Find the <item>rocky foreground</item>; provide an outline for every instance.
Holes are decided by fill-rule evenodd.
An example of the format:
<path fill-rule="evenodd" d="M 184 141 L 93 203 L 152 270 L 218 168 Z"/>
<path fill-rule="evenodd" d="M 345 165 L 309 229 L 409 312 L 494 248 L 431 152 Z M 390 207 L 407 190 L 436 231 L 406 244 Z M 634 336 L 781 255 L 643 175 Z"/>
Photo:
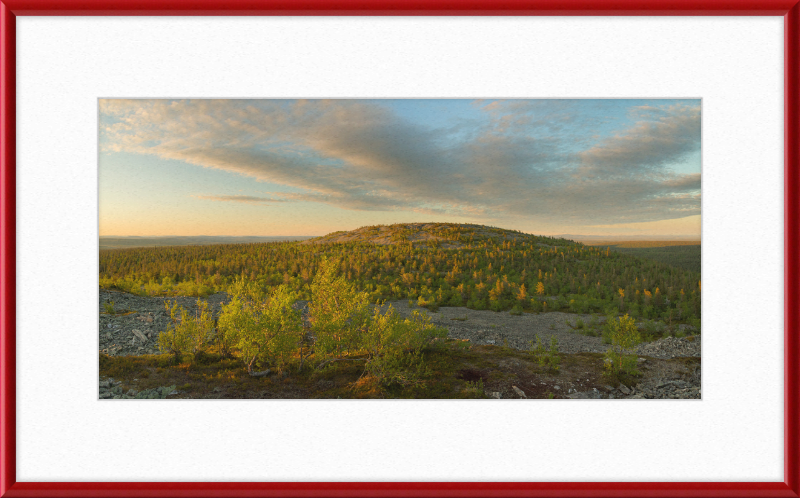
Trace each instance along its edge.
<path fill-rule="evenodd" d="M 451 338 L 466 340 L 475 345 L 495 345 L 527 350 L 537 336 L 546 344 L 555 336 L 561 353 L 604 353 L 608 347 L 600 338 L 581 334 L 573 328 L 579 319 L 588 324 L 592 316 L 555 312 L 514 316 L 507 312 L 502 313 L 448 307 L 429 314 L 434 324 L 447 328 Z M 580 382 L 565 381 L 551 387 L 568 398 L 581 399 L 641 399 L 700 398 L 700 364 L 690 372 L 667 368 L 667 361 L 683 357 L 701 357 L 701 344 L 699 335 L 682 338 L 668 337 L 639 345 L 637 349 L 640 365 L 647 366 L 649 373 L 635 385 L 603 386 L 584 389 Z M 169 327 L 170 318 L 164 302 L 176 301 L 191 313 L 196 311 L 197 298 L 179 297 L 175 298 L 145 297 L 101 289 L 99 303 L 99 353 L 111 356 L 158 354 L 157 340 L 159 333 Z M 126 399 L 163 398 L 179 394 L 172 385 L 148 392 L 123 392 L 114 379 L 100 379 L 100 398 Z M 523 391 L 510 387 L 486 393 L 501 399 L 528 397 Z M 211 311 L 216 316 L 227 299 L 227 294 L 217 293 L 207 299 Z M 404 301 L 389 303 L 400 315 L 409 315 L 415 311 L 425 311 Z M 306 311 L 307 303 L 297 302 L 297 307 Z M 112 301 L 114 314 L 105 312 Z"/>

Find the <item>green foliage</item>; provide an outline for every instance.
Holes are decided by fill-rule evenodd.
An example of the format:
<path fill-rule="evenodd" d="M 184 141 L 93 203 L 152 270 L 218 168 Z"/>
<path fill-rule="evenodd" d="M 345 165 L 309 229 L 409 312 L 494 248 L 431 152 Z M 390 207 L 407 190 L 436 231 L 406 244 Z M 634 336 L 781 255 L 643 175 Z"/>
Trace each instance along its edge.
<path fill-rule="evenodd" d="M 550 344 L 550 348 L 546 357 L 545 363 L 549 370 L 554 371 L 558 371 L 560 368 L 560 364 L 561 358 L 558 351 L 558 342 L 556 336 L 551 336 Z"/>
<path fill-rule="evenodd" d="M 165 302 L 165 308 L 169 311 L 171 323 L 167 331 L 162 332 L 158 338 L 158 348 L 163 353 L 172 355 L 175 361 L 179 362 L 183 354 L 197 354 L 213 338 L 214 326 L 207 302 L 197 299 L 197 311 L 193 317 L 175 301 L 170 303 L 169 301 Z"/>
<path fill-rule="evenodd" d="M 363 350 L 367 353 L 365 371 L 377 380 L 386 384 L 397 383 L 403 385 L 419 384 L 428 371 L 423 362 L 422 350 L 437 339 L 444 339 L 447 335 L 447 331 L 432 324 L 428 316 L 415 311 L 410 319 L 402 319 L 391 306 L 384 314 L 376 310 L 369 326 L 361 338 Z"/>
<path fill-rule="evenodd" d="M 310 306 L 310 317 L 316 339 L 314 350 L 316 358 L 324 363 L 356 356 L 365 362 L 365 372 L 380 382 L 387 384 L 397 383 L 403 385 L 410 385 L 421 382 L 427 371 L 423 362 L 422 350 L 438 338 L 446 337 L 447 331 L 432 324 L 428 316 L 414 311 L 410 319 L 402 319 L 391 306 L 382 314 L 378 308 L 372 314 L 366 293 L 358 291 L 342 277 L 336 275 L 337 265 L 329 260 L 324 260 L 312 285 L 313 300 Z M 421 298 L 421 304 L 427 303 Z"/>
<path fill-rule="evenodd" d="M 616 374 L 622 373 L 631 374 L 636 374 L 637 356 L 631 353 L 631 349 L 641 342 L 641 338 L 634 319 L 626 314 L 616 320 L 610 320 L 610 325 L 606 324 L 611 334 L 611 345 L 606 354 L 606 367 L 612 372 Z"/>
<path fill-rule="evenodd" d="M 510 314 L 515 316 L 519 316 L 523 314 L 523 310 L 521 306 L 520 305 L 516 305 L 510 310 Z"/>
<path fill-rule="evenodd" d="M 612 339 L 616 329 L 616 324 L 617 318 L 616 313 L 612 312 L 607 314 L 601 334 L 602 339 L 604 344 L 611 344 L 613 339 Z"/>
<path fill-rule="evenodd" d="M 438 311 L 439 307 L 435 299 L 430 298 L 426 298 L 420 295 L 417 301 L 417 305 L 421 307 L 425 308 L 433 312 Z"/>
<path fill-rule="evenodd" d="M 423 350 L 448 335 L 446 329 L 434 326 L 428 316 L 415 311 L 409 319 L 402 319 L 391 306 L 382 314 L 379 307 L 373 312 L 366 292 L 358 290 L 338 273 L 339 262 L 324 259 L 310 287 L 314 300 L 308 305 L 314 340 L 311 348 L 316 361 L 322 366 L 334 361 L 347 360 L 364 361 L 364 372 L 382 384 L 418 385 L 430 373 L 424 362 Z M 221 356 L 236 356 L 242 361 L 251 375 L 255 375 L 255 368 L 270 365 L 283 370 L 295 358 L 305 359 L 305 333 L 300 312 L 292 307 L 297 297 L 286 284 L 266 290 L 252 282 L 240 278 L 230 288 L 230 301 L 222 307 L 216 330 L 205 302 L 198 300 L 198 314 L 193 317 L 176 303 L 166 303 L 172 318 L 172 327 L 159 336 L 159 348 L 179 361 L 184 353 L 194 353 L 196 362 L 202 363 L 207 347 L 215 343 Z"/>
<path fill-rule="evenodd" d="M 538 360 L 538 358 L 546 353 L 546 350 L 539 336 L 537 334 L 536 337 L 535 344 L 534 341 L 529 341 L 529 350 L 533 353 L 535 358 Z"/>
<path fill-rule="evenodd" d="M 606 368 L 613 374 L 632 374 L 634 375 L 638 373 L 637 366 L 637 355 L 627 355 L 611 349 L 606 352 L 604 363 Z"/>
<path fill-rule="evenodd" d="M 645 338 L 649 340 L 656 339 L 664 335 L 667 329 L 666 325 L 662 322 L 655 320 L 650 320 L 644 319 L 641 330 L 641 335 Z"/>
<path fill-rule="evenodd" d="M 580 317 L 576 322 L 575 327 L 581 334 L 594 337 L 601 335 L 601 329 L 599 319 L 596 314 L 593 314 L 587 324 Z"/>
<path fill-rule="evenodd" d="M 612 250 L 617 251 L 621 253 L 654 260 L 669 265 L 686 270 L 699 273 L 701 268 L 701 246 L 698 242 L 697 244 L 662 247 L 629 247 L 611 246 Z"/>
<path fill-rule="evenodd" d="M 463 390 L 464 394 L 473 397 L 481 398 L 485 397 L 484 385 L 482 377 L 475 381 L 466 381 L 465 386 Z"/>
<path fill-rule="evenodd" d="M 332 260 L 324 260 L 319 267 L 311 288 L 313 299 L 309 306 L 310 320 L 316 337 L 314 351 L 316 358 L 323 361 L 331 358 L 344 356 L 350 353 L 357 353 L 361 348 L 360 340 L 363 333 L 368 327 L 371 315 L 369 298 L 366 292 L 360 292 L 343 277 L 337 275 L 338 264 Z"/>
<path fill-rule="evenodd" d="M 287 286 L 279 286 L 266 294 L 254 285 L 240 281 L 233 288 L 230 302 L 224 306 L 219 319 L 219 333 L 218 340 L 221 350 L 236 350 L 250 373 L 254 374 L 254 368 L 263 365 L 276 365 L 280 368 L 284 367 L 298 348 L 302 338 L 302 322 L 299 311 L 291 307 L 296 298 Z"/>
<path fill-rule="evenodd" d="M 558 342 L 556 336 L 551 336 L 550 341 L 550 346 L 549 350 L 545 348 L 539 336 L 537 334 L 535 344 L 533 341 L 529 342 L 529 348 L 538 364 L 543 367 L 547 368 L 551 372 L 559 372 L 561 359 L 558 349 Z"/>
<path fill-rule="evenodd" d="M 366 242 L 304 244 L 299 242 L 143 248 L 100 251 L 100 285 L 142 295 L 207 295 L 214 292 L 229 291 L 242 277 L 264 289 L 286 284 L 300 299 L 311 299 L 311 284 L 324 259 L 336 260 L 338 273 L 359 291 L 367 292 L 370 302 L 424 298 L 430 310 L 440 306 L 465 306 L 476 309 L 510 310 L 519 305 L 538 312 L 561 310 L 589 313 L 619 310 L 619 288 L 625 291 L 625 307 L 634 317 L 657 319 L 671 310 L 677 323 L 685 323 L 700 318 L 699 274 L 655 261 L 568 241 L 477 226 L 441 223 L 428 225 L 427 234 L 459 244 L 459 248 L 445 249 L 445 245 L 409 242 L 419 234 L 406 225 L 391 225 L 387 233 L 407 240 L 393 245 L 378 245 Z M 372 227 L 365 227 L 364 233 L 379 233 Z M 661 296 L 656 299 L 655 288 L 660 288 Z M 652 298 L 644 299 L 645 292 L 650 292 Z"/>
<path fill-rule="evenodd" d="M 108 314 L 115 314 L 114 303 L 115 305 L 114 301 L 111 301 L 104 303 L 105 312 Z"/>

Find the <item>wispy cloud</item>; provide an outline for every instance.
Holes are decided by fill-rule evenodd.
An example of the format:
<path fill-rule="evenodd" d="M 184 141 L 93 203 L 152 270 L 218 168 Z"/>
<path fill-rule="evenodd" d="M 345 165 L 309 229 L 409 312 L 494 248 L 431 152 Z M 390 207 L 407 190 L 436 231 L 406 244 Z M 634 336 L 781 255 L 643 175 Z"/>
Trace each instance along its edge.
<path fill-rule="evenodd" d="M 205 200 L 225 202 L 232 202 L 252 204 L 264 204 L 286 202 L 284 199 L 277 199 L 253 196 L 239 195 L 229 195 L 225 196 L 209 195 L 194 195 L 195 198 Z"/>
<path fill-rule="evenodd" d="M 105 150 L 146 154 L 246 176 L 258 181 L 283 185 L 299 192 L 268 197 L 202 195 L 197 198 L 216 201 L 266 203 L 290 200 L 324 203 L 351 210 L 378 211 L 409 211 L 452 215 L 488 220 L 524 218 L 544 223 L 596 224 L 646 222 L 700 214 L 700 174 L 679 174 L 669 167 L 700 151 L 700 103 L 673 103 L 631 106 L 623 123 L 597 112 L 586 114 L 584 102 L 559 100 L 475 102 L 481 119 L 462 121 L 448 127 L 437 127 L 400 117 L 392 108 L 375 101 L 196 100 L 192 101 L 136 100 L 105 100 L 101 102 L 101 145 Z"/>

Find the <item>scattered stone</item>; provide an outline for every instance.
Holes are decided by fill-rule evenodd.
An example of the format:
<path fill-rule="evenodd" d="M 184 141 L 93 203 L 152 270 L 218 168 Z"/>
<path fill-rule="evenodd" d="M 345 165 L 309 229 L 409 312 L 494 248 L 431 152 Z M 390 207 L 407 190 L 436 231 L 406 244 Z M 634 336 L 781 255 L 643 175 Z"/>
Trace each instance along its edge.
<path fill-rule="evenodd" d="M 512 386 L 512 388 L 521 398 L 526 399 L 527 399 L 527 397 L 525 393 L 519 388 L 516 386 Z"/>
<path fill-rule="evenodd" d="M 574 399 L 601 399 L 605 397 L 597 390 L 578 392 L 577 390 L 571 394 L 567 395 L 567 398 Z"/>
<path fill-rule="evenodd" d="M 579 334 L 566 324 L 565 320 L 581 317 L 586 323 L 592 316 L 557 312 L 534 314 L 526 313 L 519 317 L 485 311 L 443 307 L 436 314 L 429 314 L 435 324 L 446 327 L 451 338 L 474 344 L 500 344 L 523 351 L 528 350 L 537 333 L 544 342 L 553 334 L 559 342 L 559 351 L 568 354 L 583 352 L 604 353 L 608 347 L 601 338 Z M 158 354 L 155 344 L 160 332 L 170 329 L 170 316 L 164 310 L 165 301 L 175 301 L 192 315 L 197 311 L 197 299 L 193 297 L 148 297 L 101 289 L 99 307 L 101 313 L 105 300 L 113 300 L 118 310 L 138 310 L 131 314 L 99 315 L 99 352 L 112 356 Z M 681 398 L 700 398 L 700 382 L 699 365 L 695 372 L 668 378 L 657 378 L 660 362 L 652 358 L 665 359 L 690 356 L 699 357 L 701 352 L 701 337 L 697 335 L 683 338 L 667 337 L 636 347 L 637 363 L 656 364 L 647 369 L 646 377 L 625 396 L 622 390 L 616 391 L 616 397 L 658 399 Z M 579 382 L 566 394 L 580 400 L 586 394 L 591 399 L 595 396 L 604 398 L 615 389 L 610 386 L 598 385 L 599 392 L 592 390 L 583 392 Z M 120 383 L 109 380 L 100 389 L 102 399 L 127 397 L 118 387 Z M 222 304 L 229 302 L 226 293 L 218 293 L 208 297 L 209 308 L 214 318 L 219 316 Z M 403 307 L 394 302 L 395 310 L 403 314 L 418 311 L 417 307 L 409 308 L 403 300 Z M 296 305 L 303 313 L 307 322 L 308 302 L 297 301 Z M 560 392 L 560 386 L 548 387 L 549 381 L 540 387 Z M 489 392 L 485 393 L 495 399 L 501 399 L 501 393 Z M 165 393 L 157 392 L 158 398 L 169 396 L 173 389 Z M 469 318 L 463 321 L 452 321 L 452 317 Z M 573 379 L 562 379 L 568 384 Z M 507 392 L 505 398 L 514 397 Z M 140 391 L 135 397 L 144 396 Z M 683 332 L 696 333 L 688 329 Z M 676 384 L 677 377 L 683 379 Z"/>
<path fill-rule="evenodd" d="M 701 342 L 698 337 L 693 336 L 682 338 L 678 338 L 670 336 L 656 341 L 639 345 L 635 350 L 637 354 L 659 358 L 668 358 L 692 356 L 697 357 L 701 357 Z"/>
<path fill-rule="evenodd" d="M 631 390 L 626 386 L 624 384 L 620 384 L 620 388 L 619 386 L 620 391 L 627 395 L 631 394 Z"/>
<path fill-rule="evenodd" d="M 164 387 L 160 387 L 152 389 L 143 390 L 135 395 L 135 399 L 165 399 L 168 395 L 173 394 L 178 392 L 175 390 L 176 386 L 174 385 L 172 386 Z"/>
<path fill-rule="evenodd" d="M 132 332 L 135 337 L 141 340 L 141 342 L 145 343 L 147 342 L 147 338 L 143 333 L 136 329 L 133 329 Z"/>
<path fill-rule="evenodd" d="M 636 386 L 638 392 L 631 398 L 644 399 L 701 399 L 700 384 L 700 373 L 699 368 L 686 380 L 666 379 L 651 379 L 645 382 L 641 382 Z"/>

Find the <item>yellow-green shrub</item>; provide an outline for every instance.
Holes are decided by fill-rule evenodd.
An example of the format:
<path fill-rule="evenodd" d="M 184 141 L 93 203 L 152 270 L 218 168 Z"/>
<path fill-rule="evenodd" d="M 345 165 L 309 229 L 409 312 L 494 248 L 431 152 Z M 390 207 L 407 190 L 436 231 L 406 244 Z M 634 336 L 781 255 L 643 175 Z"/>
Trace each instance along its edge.
<path fill-rule="evenodd" d="M 636 373 L 637 356 L 630 351 L 642 341 L 637 327 L 636 326 L 635 319 L 626 314 L 616 320 L 610 318 L 607 323 L 607 327 L 610 334 L 611 346 L 606 353 L 606 367 L 615 373 L 625 373 L 632 374 Z"/>
<path fill-rule="evenodd" d="M 214 330 L 213 320 L 209 311 L 207 301 L 198 299 L 195 316 L 191 316 L 188 311 L 183 308 L 175 301 L 171 303 L 169 301 L 165 302 L 165 307 L 170 313 L 171 324 L 168 330 L 161 333 L 158 338 L 158 348 L 163 353 L 173 355 L 176 361 L 180 360 L 181 356 L 186 353 L 197 354 L 212 339 Z"/>
<path fill-rule="evenodd" d="M 218 342 L 222 348 L 235 349 L 250 374 L 254 374 L 254 368 L 264 364 L 275 364 L 282 367 L 287 363 L 299 347 L 303 330 L 300 312 L 291 307 L 295 300 L 294 294 L 284 284 L 275 288 L 268 294 L 261 292 L 255 285 L 239 282 L 233 288 L 230 302 L 223 307 L 218 323 Z"/>

